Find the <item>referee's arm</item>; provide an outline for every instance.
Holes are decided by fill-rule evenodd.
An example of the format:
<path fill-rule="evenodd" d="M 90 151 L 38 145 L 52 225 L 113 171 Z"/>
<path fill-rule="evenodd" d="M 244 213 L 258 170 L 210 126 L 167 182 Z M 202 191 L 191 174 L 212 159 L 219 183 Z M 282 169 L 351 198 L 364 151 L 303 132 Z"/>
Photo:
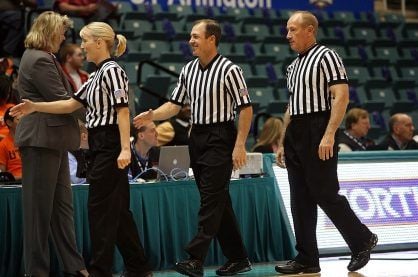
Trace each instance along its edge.
<path fill-rule="evenodd" d="M 166 102 L 155 110 L 151 109 L 138 115 L 133 119 L 135 127 L 139 128 L 140 126 L 144 125 L 146 121 L 159 121 L 167 119 L 172 117 L 178 114 L 181 108 L 181 106 L 176 104 L 172 102 Z"/>
<path fill-rule="evenodd" d="M 234 169 L 239 169 L 245 165 L 246 161 L 246 152 L 245 145 L 248 134 L 250 129 L 253 113 L 252 107 L 251 105 L 247 105 L 240 108 L 238 125 L 238 129 L 237 136 L 233 153 L 233 163 Z"/>

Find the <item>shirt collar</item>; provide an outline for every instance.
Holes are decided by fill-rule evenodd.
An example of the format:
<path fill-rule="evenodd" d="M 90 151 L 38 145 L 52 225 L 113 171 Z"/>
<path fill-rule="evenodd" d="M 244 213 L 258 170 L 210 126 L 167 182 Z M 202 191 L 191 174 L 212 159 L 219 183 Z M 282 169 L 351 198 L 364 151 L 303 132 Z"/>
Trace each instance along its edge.
<path fill-rule="evenodd" d="M 98 63 L 100 64 L 96 66 L 96 70 L 100 69 L 106 62 L 112 61 L 116 60 L 113 58 L 109 58 L 104 60 L 100 63 Z"/>
<path fill-rule="evenodd" d="M 298 58 L 301 58 L 307 55 L 312 49 L 316 48 L 317 45 L 318 47 L 318 43 L 315 43 L 303 53 L 302 54 L 298 54 Z"/>
<path fill-rule="evenodd" d="M 218 52 L 217 55 L 204 67 L 202 67 L 202 66 L 199 61 L 199 66 L 200 70 L 205 71 L 203 70 L 209 69 L 214 62 L 219 56 L 220 58 L 220 54 Z"/>

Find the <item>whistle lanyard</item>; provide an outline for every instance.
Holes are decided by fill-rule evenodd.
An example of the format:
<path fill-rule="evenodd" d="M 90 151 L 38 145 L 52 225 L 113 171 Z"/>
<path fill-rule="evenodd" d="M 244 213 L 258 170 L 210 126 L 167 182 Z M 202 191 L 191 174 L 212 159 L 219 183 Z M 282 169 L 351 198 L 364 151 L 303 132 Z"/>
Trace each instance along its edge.
<path fill-rule="evenodd" d="M 138 154 L 133 143 L 131 143 L 132 151 L 134 154 L 137 161 L 137 163 L 140 169 L 140 172 L 142 172 L 149 168 L 149 161 L 148 157 L 144 159 Z"/>

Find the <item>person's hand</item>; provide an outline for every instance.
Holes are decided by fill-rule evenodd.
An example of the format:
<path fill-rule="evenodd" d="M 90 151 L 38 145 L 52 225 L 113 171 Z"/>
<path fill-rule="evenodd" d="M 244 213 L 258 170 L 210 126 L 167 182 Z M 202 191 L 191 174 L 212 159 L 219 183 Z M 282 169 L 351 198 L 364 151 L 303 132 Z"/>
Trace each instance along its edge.
<path fill-rule="evenodd" d="M 284 148 L 283 146 L 279 146 L 276 153 L 276 162 L 278 166 L 282 168 L 286 168 L 285 159 L 285 155 Z"/>
<path fill-rule="evenodd" d="M 21 103 L 17 105 L 12 107 L 10 111 L 10 115 L 13 117 L 20 118 L 25 115 L 35 112 L 35 103 L 27 99 L 23 99 Z"/>
<path fill-rule="evenodd" d="M 334 136 L 334 135 L 325 134 L 322 139 L 319 146 L 318 153 L 320 159 L 324 161 L 329 159 L 333 157 Z"/>
<path fill-rule="evenodd" d="M 148 111 L 140 113 L 140 114 L 135 117 L 134 116 L 133 122 L 135 127 L 138 129 L 142 126 L 143 126 L 149 123 L 153 120 L 153 113 L 152 109 L 149 109 Z"/>
<path fill-rule="evenodd" d="M 236 170 L 240 169 L 242 167 L 246 164 L 246 151 L 244 146 L 239 146 L 235 145 L 232 155 L 233 163 L 233 169 Z"/>
<path fill-rule="evenodd" d="M 126 150 L 122 149 L 120 153 L 117 160 L 118 167 L 119 169 L 123 169 L 130 164 L 131 160 L 131 154 L 130 150 Z"/>

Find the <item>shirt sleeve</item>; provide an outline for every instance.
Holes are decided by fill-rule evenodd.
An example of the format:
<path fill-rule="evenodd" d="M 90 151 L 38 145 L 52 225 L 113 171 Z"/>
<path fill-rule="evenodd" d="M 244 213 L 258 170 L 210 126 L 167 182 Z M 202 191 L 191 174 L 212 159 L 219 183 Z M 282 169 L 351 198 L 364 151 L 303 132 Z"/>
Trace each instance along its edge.
<path fill-rule="evenodd" d="M 330 86 L 332 85 L 344 83 L 348 83 L 348 79 L 344 65 L 340 57 L 335 51 L 331 50 L 325 53 L 321 62 L 321 67 L 326 77 L 328 85 Z"/>
<path fill-rule="evenodd" d="M 105 82 L 106 90 L 108 91 L 111 101 L 111 105 L 115 107 L 128 107 L 128 95 L 129 87 L 128 83 L 129 83 L 127 76 L 123 69 L 118 66 L 112 66 L 107 69 L 103 77 Z"/>
<path fill-rule="evenodd" d="M 0 143 L 0 164 L 1 164 L 7 167 L 8 156 L 8 152 L 6 147 L 5 147 L 4 143 Z"/>
<path fill-rule="evenodd" d="M 182 106 L 187 98 L 186 84 L 185 79 L 186 81 L 185 71 L 185 67 L 182 68 L 182 69 L 175 88 L 172 93 L 171 98 L 170 96 L 170 101 L 178 105 L 180 105 Z"/>
<path fill-rule="evenodd" d="M 247 86 L 244 78 L 242 69 L 234 64 L 226 75 L 226 85 L 227 89 L 235 103 L 237 107 L 246 106 L 251 104 L 251 102 Z"/>
<path fill-rule="evenodd" d="M 85 107 L 87 107 L 87 100 L 86 102 L 87 96 L 87 91 L 90 86 L 91 88 L 90 84 L 91 84 L 93 79 L 94 79 L 95 72 L 91 74 L 86 82 L 82 84 L 82 85 L 77 92 L 74 93 L 73 98 L 81 103 Z"/>

